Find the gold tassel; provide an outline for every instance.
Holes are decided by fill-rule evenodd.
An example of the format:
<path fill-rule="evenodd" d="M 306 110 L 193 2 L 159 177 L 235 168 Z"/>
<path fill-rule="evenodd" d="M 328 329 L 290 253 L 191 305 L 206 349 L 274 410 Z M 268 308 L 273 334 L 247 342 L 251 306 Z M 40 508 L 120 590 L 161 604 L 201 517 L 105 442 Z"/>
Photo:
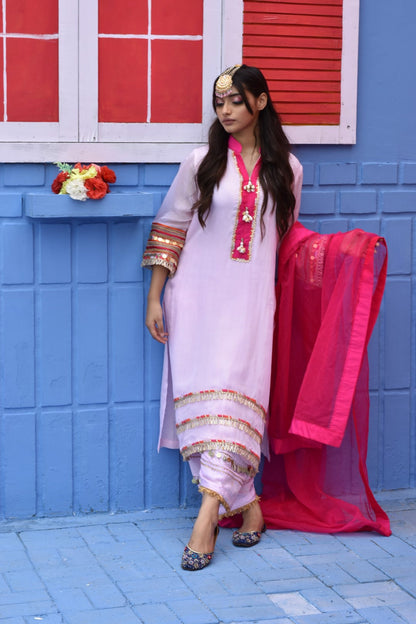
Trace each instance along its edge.
<path fill-rule="evenodd" d="M 229 507 L 221 495 L 220 495 L 216 492 L 212 490 L 200 485 L 198 489 L 201 494 L 207 494 L 217 499 L 223 506 L 227 511 L 230 509 Z"/>
<path fill-rule="evenodd" d="M 223 514 L 219 515 L 219 520 L 224 519 L 222 518 L 230 517 L 243 512 L 251 507 L 260 501 L 260 497 L 256 495 L 256 498 L 251 502 L 246 505 L 235 510 L 229 511 L 225 505 L 224 506 L 227 510 L 227 512 Z"/>

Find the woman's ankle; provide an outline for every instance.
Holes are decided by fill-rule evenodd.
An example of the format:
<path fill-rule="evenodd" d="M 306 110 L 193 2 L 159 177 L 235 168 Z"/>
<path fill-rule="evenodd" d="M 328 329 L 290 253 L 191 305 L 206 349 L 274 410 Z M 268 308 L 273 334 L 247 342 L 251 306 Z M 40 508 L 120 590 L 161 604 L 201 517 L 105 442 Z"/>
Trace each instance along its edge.
<path fill-rule="evenodd" d="M 189 547 L 199 552 L 208 552 L 213 549 L 215 541 L 215 530 L 218 524 L 218 519 L 219 501 L 207 494 L 204 494 L 200 509 L 194 525 L 189 543 Z"/>
<path fill-rule="evenodd" d="M 241 529 L 244 531 L 261 531 L 264 524 L 264 520 L 260 505 L 258 501 L 256 501 L 245 510 L 242 513 L 243 519 L 243 523 Z"/>

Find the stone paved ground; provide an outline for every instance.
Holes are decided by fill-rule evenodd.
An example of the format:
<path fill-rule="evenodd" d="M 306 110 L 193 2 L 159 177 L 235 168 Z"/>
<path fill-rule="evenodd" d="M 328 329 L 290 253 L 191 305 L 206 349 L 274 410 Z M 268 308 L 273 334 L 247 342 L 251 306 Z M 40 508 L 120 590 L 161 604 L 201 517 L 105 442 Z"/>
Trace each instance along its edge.
<path fill-rule="evenodd" d="M 180 554 L 189 536 L 195 510 L 172 510 L 0 523 L 0 624 L 176 624 L 253 623 L 273 624 L 416 624 L 416 489 L 381 494 L 379 498 L 392 520 L 393 536 L 387 538 L 369 533 L 329 535 L 284 531 L 267 531 L 257 548 L 239 550 L 231 545 L 231 530 L 221 530 L 213 563 L 206 570 L 194 573 L 180 570 Z"/>

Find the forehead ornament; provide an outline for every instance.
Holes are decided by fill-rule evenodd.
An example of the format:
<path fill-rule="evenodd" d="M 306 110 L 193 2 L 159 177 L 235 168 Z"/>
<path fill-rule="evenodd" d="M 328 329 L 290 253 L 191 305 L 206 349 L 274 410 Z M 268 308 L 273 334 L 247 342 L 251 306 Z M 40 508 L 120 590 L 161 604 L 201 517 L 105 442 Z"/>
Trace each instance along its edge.
<path fill-rule="evenodd" d="M 218 78 L 215 84 L 215 95 L 221 98 L 225 97 L 231 93 L 233 83 L 232 78 L 235 73 L 242 65 L 234 65 L 234 66 L 227 68 Z"/>

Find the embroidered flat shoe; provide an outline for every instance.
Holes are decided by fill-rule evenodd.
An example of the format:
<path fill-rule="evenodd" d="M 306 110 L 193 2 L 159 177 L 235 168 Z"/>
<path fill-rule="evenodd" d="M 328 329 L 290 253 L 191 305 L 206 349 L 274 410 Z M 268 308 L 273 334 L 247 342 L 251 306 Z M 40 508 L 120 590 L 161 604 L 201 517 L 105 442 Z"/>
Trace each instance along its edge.
<path fill-rule="evenodd" d="M 184 570 L 188 570 L 193 571 L 202 569 L 206 567 L 210 564 L 213 557 L 214 551 L 207 553 L 201 553 L 193 550 L 187 545 L 184 550 L 182 557 L 181 566 Z M 219 527 L 217 526 L 214 533 L 214 547 L 215 549 L 215 544 L 219 531 Z"/>
<path fill-rule="evenodd" d="M 266 527 L 265 523 L 260 531 L 255 531 L 241 532 L 237 530 L 233 533 L 232 540 L 233 545 L 239 547 L 250 547 L 255 545 L 259 543 L 261 538 L 261 533 L 266 532 Z"/>

